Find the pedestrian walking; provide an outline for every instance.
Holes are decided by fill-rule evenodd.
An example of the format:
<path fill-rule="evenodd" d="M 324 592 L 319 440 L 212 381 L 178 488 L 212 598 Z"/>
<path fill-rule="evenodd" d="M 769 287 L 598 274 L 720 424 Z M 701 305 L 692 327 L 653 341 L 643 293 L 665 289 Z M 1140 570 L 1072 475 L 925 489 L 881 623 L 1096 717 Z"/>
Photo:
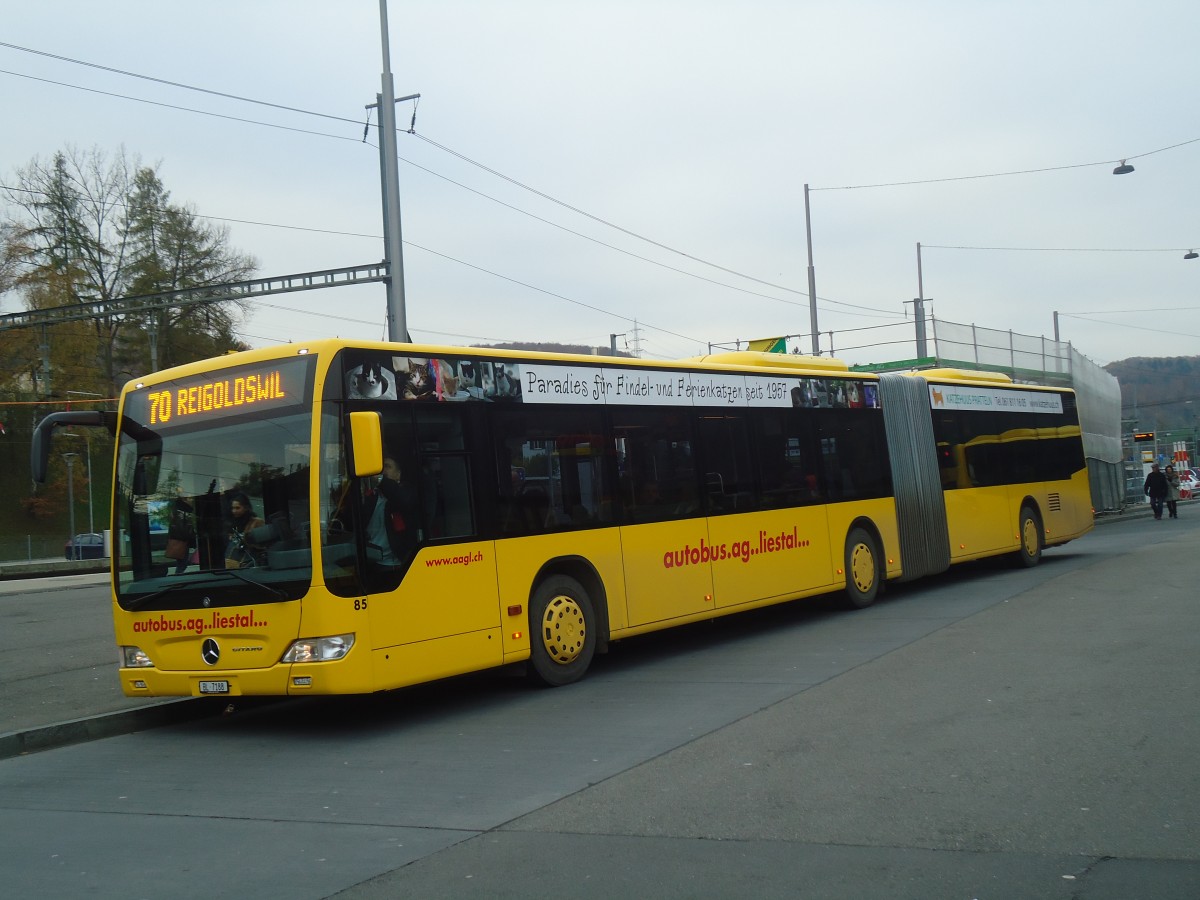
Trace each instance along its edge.
<path fill-rule="evenodd" d="M 1178 518 L 1177 513 L 1177 503 L 1180 497 L 1181 480 L 1173 465 L 1168 464 L 1165 469 L 1164 476 L 1167 483 L 1167 493 L 1165 497 L 1165 503 L 1170 518 L 1174 519 Z"/>
<path fill-rule="evenodd" d="M 1168 485 L 1167 480 L 1160 468 L 1158 463 L 1153 463 L 1151 469 L 1144 483 L 1144 494 L 1148 496 L 1155 520 L 1161 519 L 1165 501 L 1168 491 Z"/>

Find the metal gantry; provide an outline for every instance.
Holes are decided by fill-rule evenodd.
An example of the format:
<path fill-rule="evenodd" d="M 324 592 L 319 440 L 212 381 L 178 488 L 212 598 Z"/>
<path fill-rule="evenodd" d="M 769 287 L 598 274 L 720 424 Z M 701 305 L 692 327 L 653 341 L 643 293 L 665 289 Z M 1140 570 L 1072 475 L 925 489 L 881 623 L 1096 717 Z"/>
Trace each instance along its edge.
<path fill-rule="evenodd" d="M 209 286 L 190 288 L 151 294 L 81 302 L 64 306 L 0 315 L 0 331 L 57 324 L 69 321 L 156 312 L 164 309 L 252 298 L 282 293 L 385 281 L 388 277 L 386 261 L 375 264 L 273 277 Z"/>

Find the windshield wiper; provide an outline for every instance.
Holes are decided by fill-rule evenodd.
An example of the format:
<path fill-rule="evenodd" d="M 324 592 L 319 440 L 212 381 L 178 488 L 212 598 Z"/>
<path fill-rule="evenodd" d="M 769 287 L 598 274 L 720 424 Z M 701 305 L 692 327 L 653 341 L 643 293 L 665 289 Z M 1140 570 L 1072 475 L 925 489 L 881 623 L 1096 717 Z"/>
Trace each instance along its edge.
<path fill-rule="evenodd" d="M 135 598 L 122 606 L 129 611 L 135 611 L 141 608 L 153 600 L 170 592 L 176 590 L 176 586 L 172 586 Z"/>
<path fill-rule="evenodd" d="M 144 607 L 152 601 L 170 592 L 186 588 L 194 588 L 198 586 L 195 581 L 188 579 L 183 583 L 170 586 L 136 598 L 122 605 L 127 611 L 136 611 Z M 209 570 L 206 574 L 215 576 L 226 575 L 233 577 L 247 584 L 259 587 L 280 599 L 288 599 L 287 593 L 269 585 L 249 578 L 237 571 L 228 569 L 224 570 Z"/>
<path fill-rule="evenodd" d="M 234 577 L 248 584 L 260 587 L 277 597 L 284 599 L 288 597 L 287 593 L 264 583 L 249 578 L 234 569 L 225 569 L 223 570 L 212 570 L 210 574 L 217 575 L 226 575 Z"/>

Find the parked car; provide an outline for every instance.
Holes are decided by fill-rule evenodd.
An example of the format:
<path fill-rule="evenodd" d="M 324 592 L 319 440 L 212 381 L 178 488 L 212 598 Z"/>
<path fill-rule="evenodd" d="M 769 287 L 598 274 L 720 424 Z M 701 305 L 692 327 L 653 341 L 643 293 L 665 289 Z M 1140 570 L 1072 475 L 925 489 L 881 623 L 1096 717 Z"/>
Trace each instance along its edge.
<path fill-rule="evenodd" d="M 69 539 L 64 546 L 64 555 L 66 560 L 81 559 L 99 559 L 105 556 L 104 540 L 103 535 L 94 533 L 77 534 L 73 539 Z"/>

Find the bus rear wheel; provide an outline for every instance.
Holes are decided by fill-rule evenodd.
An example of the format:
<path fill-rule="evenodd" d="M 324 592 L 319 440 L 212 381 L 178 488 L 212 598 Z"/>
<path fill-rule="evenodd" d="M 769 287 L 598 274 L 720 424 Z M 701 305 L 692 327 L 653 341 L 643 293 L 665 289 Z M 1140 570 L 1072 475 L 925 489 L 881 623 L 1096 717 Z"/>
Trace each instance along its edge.
<path fill-rule="evenodd" d="M 1038 513 L 1028 506 L 1024 506 L 1021 510 L 1019 522 L 1019 530 L 1020 548 L 1014 555 L 1016 562 L 1023 567 L 1034 567 L 1040 562 L 1043 547 L 1042 538 L 1042 526 Z"/>
<path fill-rule="evenodd" d="M 529 611 L 531 650 L 529 673 L 533 680 L 549 686 L 562 686 L 579 680 L 587 671 L 596 648 L 596 619 L 591 600 L 586 591 L 575 579 L 562 575 L 553 575 L 542 581 L 531 595 Z"/>
<path fill-rule="evenodd" d="M 870 606 L 877 598 L 883 578 L 880 552 L 873 536 L 862 527 L 854 527 L 848 534 L 845 547 L 846 601 L 851 608 L 860 609 Z"/>

